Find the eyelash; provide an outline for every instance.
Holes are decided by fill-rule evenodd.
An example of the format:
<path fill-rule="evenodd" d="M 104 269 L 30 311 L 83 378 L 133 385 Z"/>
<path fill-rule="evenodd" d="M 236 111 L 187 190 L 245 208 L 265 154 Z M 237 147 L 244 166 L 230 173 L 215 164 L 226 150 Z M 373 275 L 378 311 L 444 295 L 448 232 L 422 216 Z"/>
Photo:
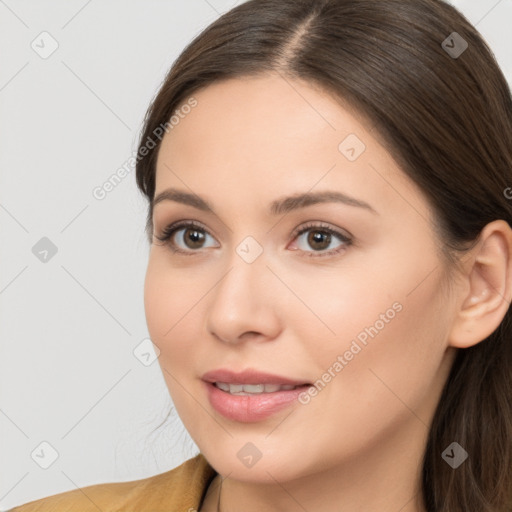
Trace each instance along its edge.
<path fill-rule="evenodd" d="M 312 257 L 324 257 L 333 256 L 341 252 L 352 244 L 353 240 L 342 233 L 322 223 L 309 223 L 293 231 L 293 241 L 304 233 L 315 229 L 320 232 L 329 234 L 338 238 L 343 244 L 337 248 L 326 251 L 305 251 L 297 250 L 302 253 L 301 256 Z M 170 241 L 174 234 L 181 229 L 186 228 L 196 229 L 205 233 L 210 236 L 212 236 L 210 232 L 203 226 L 199 223 L 195 221 L 178 221 L 166 227 L 160 236 L 154 235 L 163 245 L 167 245 L 173 253 L 183 254 L 187 256 L 192 256 L 198 253 L 200 250 L 190 250 L 186 251 L 178 248 Z"/>

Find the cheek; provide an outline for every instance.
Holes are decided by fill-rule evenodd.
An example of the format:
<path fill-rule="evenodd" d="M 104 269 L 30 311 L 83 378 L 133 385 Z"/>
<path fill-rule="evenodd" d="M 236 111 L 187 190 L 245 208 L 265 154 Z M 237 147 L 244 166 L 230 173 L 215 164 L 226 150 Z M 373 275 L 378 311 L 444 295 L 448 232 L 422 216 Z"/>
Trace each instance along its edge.
<path fill-rule="evenodd" d="M 172 267 L 168 264 L 164 248 L 156 248 L 151 251 L 145 277 L 144 290 L 144 302 L 146 318 L 149 330 L 158 339 L 164 340 L 171 337 L 179 323 L 188 316 L 188 311 L 192 310 L 193 306 L 199 302 L 208 289 L 208 281 L 212 281 L 206 276 L 195 276 L 188 271 L 184 271 L 178 267 Z"/>
<path fill-rule="evenodd" d="M 215 276 L 193 273 L 176 268 L 170 268 L 165 262 L 165 256 L 158 254 L 149 260 L 145 278 L 144 291 L 144 301 L 146 320 L 150 337 L 160 351 L 159 361 L 164 371 L 164 376 L 171 388 L 173 380 L 169 375 L 192 377 L 191 371 L 197 370 L 195 363 L 202 358 L 202 354 L 207 348 L 204 342 L 205 335 L 200 331 L 204 324 L 205 306 L 205 297 L 215 282 Z"/>
<path fill-rule="evenodd" d="M 170 269 L 154 260 L 149 263 L 145 282 L 144 299 L 148 331 L 153 342 L 160 350 L 158 361 L 175 410 L 188 431 L 196 442 L 203 444 L 203 436 L 207 437 L 205 442 L 209 445 L 208 431 L 204 432 L 200 426 L 211 419 L 198 404 L 205 396 L 199 380 L 201 369 L 197 362 L 208 361 L 211 354 L 204 353 L 208 348 L 204 342 L 204 334 L 201 330 L 205 313 L 203 299 L 211 285 L 178 269 Z"/>
<path fill-rule="evenodd" d="M 160 267 L 154 258 L 150 257 L 146 273 L 144 287 L 144 305 L 147 325 L 152 341 L 159 346 L 161 351 L 163 348 L 162 343 L 166 332 L 173 326 L 176 309 L 179 305 L 171 302 L 174 295 L 170 295 L 167 283 L 166 274 L 161 271 Z"/>
<path fill-rule="evenodd" d="M 337 335 L 317 337 L 315 347 L 310 347 L 309 355 L 316 365 L 320 386 L 328 382 L 319 394 L 318 405 L 323 404 L 322 410 L 330 410 L 333 417 L 333 424 L 341 425 L 353 434 L 357 431 L 357 423 L 363 418 L 371 425 L 390 423 L 411 414 L 407 407 L 420 412 L 426 400 L 430 401 L 445 376 L 441 374 L 449 322 L 446 300 L 441 292 L 440 275 L 435 271 L 416 288 L 417 283 L 423 280 L 428 271 L 411 267 L 409 262 L 409 267 L 401 266 L 399 278 L 392 280 L 381 274 L 379 282 L 374 275 L 364 285 L 362 280 L 345 280 L 346 286 L 330 296 L 328 309 L 323 308 L 323 319 Z M 303 333 L 313 334 L 316 330 L 305 322 L 301 327 Z M 327 402 L 344 404 L 339 408 L 324 408 Z M 308 340 L 308 334 L 303 334 L 301 339 Z M 318 308 L 322 300 L 318 297 Z M 347 417 L 346 411 L 352 411 Z"/>
<path fill-rule="evenodd" d="M 160 350 L 160 355 L 159 359 L 161 363 L 168 359 L 168 353 L 171 346 L 171 341 L 175 338 L 178 328 L 183 326 L 187 315 L 193 293 L 179 278 L 179 272 L 169 271 L 154 257 L 150 259 L 146 273 L 144 288 L 144 303 L 147 327 L 152 340 Z"/>
<path fill-rule="evenodd" d="M 440 266 L 432 247 L 412 247 L 408 244 L 407 251 L 379 255 L 374 261 L 360 261 L 340 266 L 339 274 L 334 278 L 332 268 L 324 272 L 315 272 L 314 278 L 303 277 L 295 282 L 294 291 L 308 306 L 291 297 L 284 321 L 285 325 L 293 330 L 292 339 L 305 350 L 305 356 L 310 364 L 310 376 L 321 380 L 320 385 L 325 384 L 324 399 L 337 399 L 341 396 L 357 409 L 356 403 L 372 402 L 380 410 L 391 403 L 403 407 L 394 392 L 405 402 L 410 401 L 418 404 L 438 377 L 445 352 L 450 308 L 442 291 Z M 368 411 L 361 410 L 361 414 L 368 415 Z"/>
<path fill-rule="evenodd" d="M 295 304 L 286 317 L 286 326 L 295 325 L 291 336 L 296 347 L 289 346 L 286 358 L 292 363 L 308 361 L 309 376 L 313 379 L 318 394 L 304 400 L 295 415 L 295 421 L 286 421 L 291 452 L 302 449 L 307 432 L 318 432 L 314 437 L 307 440 L 311 452 L 327 454 L 321 464 L 334 464 L 340 457 L 359 452 L 373 443 L 378 444 L 408 423 L 421 434 L 429 420 L 445 379 L 443 361 L 445 347 L 446 305 L 440 291 L 439 274 L 434 274 L 411 294 L 411 283 L 417 282 L 423 271 L 402 267 L 403 280 L 384 283 L 382 277 L 378 287 L 372 277 L 365 286 L 357 279 L 342 281 L 322 288 L 329 291 L 329 300 L 317 288 L 304 285 L 302 291 L 310 290 L 308 306 L 337 334 L 334 335 L 301 304 Z M 322 431 L 317 428 L 321 417 Z M 301 354 L 298 359 L 294 357 L 294 352 Z"/>

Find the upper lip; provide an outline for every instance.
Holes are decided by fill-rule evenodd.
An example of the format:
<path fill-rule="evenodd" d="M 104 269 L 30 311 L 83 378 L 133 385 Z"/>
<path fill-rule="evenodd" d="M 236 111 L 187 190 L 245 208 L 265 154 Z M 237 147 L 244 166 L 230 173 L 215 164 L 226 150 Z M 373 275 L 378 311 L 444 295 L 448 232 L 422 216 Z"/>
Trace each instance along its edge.
<path fill-rule="evenodd" d="M 202 380 L 213 383 L 217 382 L 237 384 L 266 384 L 289 385 L 298 386 L 306 384 L 309 384 L 306 380 L 297 380 L 273 374 L 260 372 L 254 369 L 247 369 L 241 372 L 237 372 L 227 369 L 217 369 L 205 373 L 202 377 Z"/>

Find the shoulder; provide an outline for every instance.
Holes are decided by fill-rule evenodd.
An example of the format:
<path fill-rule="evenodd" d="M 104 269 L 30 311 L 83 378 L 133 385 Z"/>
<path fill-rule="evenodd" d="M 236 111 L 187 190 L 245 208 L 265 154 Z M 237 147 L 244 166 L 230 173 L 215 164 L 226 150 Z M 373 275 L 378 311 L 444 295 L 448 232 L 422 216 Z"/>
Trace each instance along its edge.
<path fill-rule="evenodd" d="M 204 455 L 200 453 L 172 470 L 143 479 L 126 482 L 106 483 L 93 485 L 68 491 L 27 503 L 12 509 L 7 512 L 139 512 L 191 512 L 198 509 L 209 484 L 216 474 L 215 470 L 207 462 Z"/>

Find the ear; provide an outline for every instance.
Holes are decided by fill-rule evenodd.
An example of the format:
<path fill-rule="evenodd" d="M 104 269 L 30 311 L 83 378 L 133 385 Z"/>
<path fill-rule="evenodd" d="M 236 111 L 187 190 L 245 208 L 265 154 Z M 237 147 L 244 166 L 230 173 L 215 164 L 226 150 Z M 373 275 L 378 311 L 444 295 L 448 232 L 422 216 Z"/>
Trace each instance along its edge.
<path fill-rule="evenodd" d="M 484 340 L 496 330 L 502 321 L 510 305 L 512 292 L 512 231 L 508 223 L 503 220 L 496 220 L 486 225 L 480 234 L 479 241 L 471 251 L 465 267 L 467 271 L 464 275 L 464 290 L 459 301 L 460 306 L 456 312 L 453 325 L 448 339 L 449 345 L 458 348 L 468 348 Z"/>

